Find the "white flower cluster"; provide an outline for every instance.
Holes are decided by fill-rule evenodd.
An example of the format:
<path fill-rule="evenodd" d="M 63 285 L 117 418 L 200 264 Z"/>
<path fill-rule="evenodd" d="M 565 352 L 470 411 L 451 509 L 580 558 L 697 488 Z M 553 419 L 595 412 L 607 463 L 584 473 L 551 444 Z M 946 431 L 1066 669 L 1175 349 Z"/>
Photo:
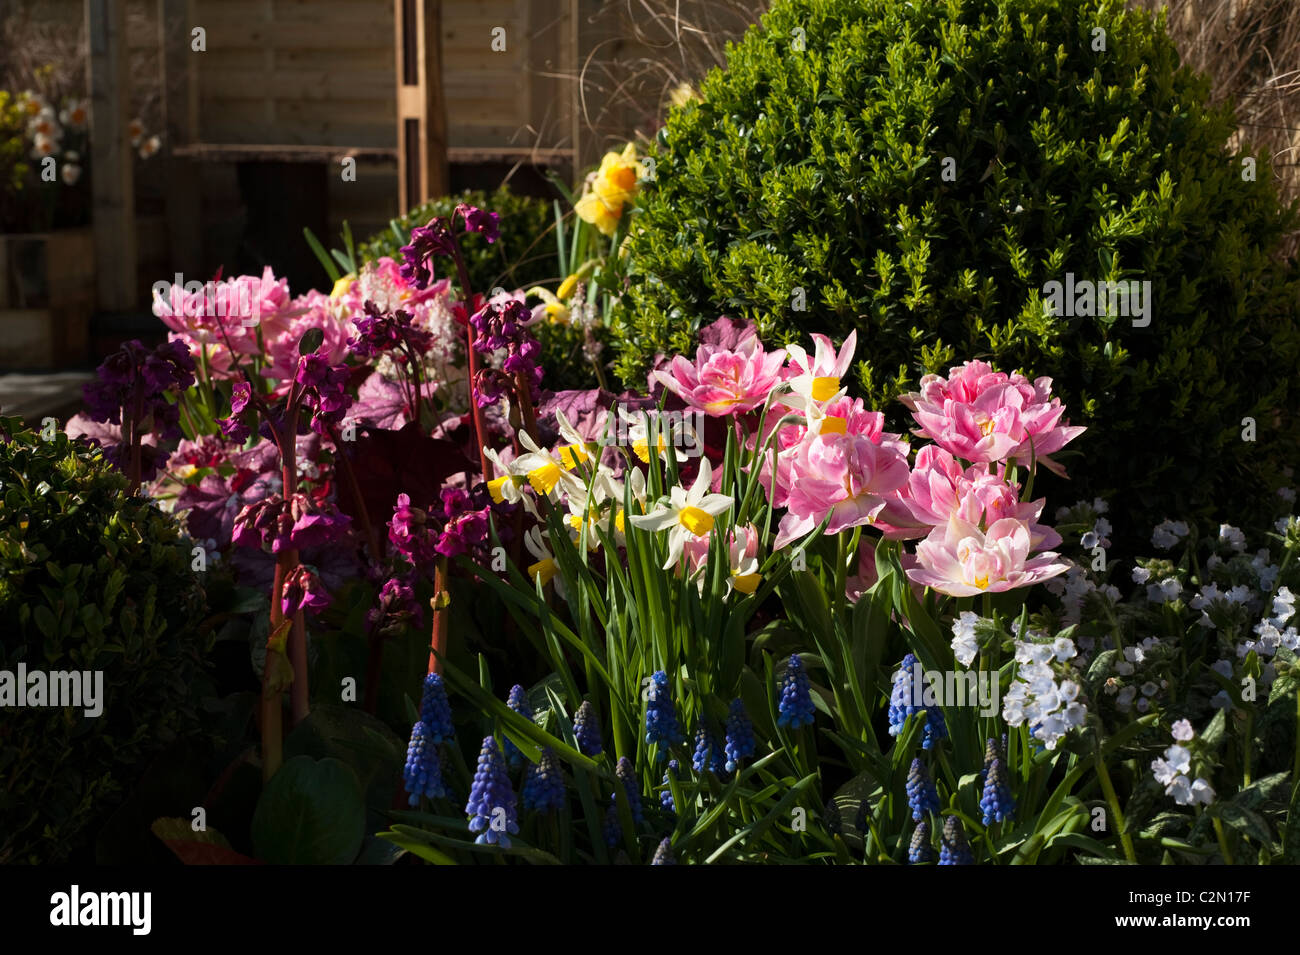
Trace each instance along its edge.
<path fill-rule="evenodd" d="M 1190 531 L 1189 527 L 1185 522 L 1165 520 L 1155 527 L 1152 537 L 1152 545 L 1159 549 L 1167 550 L 1176 545 L 1178 541 L 1187 536 Z"/>
<path fill-rule="evenodd" d="M 1081 539 L 1081 545 L 1086 551 L 1097 547 L 1108 548 L 1110 543 L 1109 535 L 1113 528 L 1109 521 L 1103 517 L 1098 517 L 1092 530 L 1084 533 Z"/>
<path fill-rule="evenodd" d="M 1087 575 L 1086 570 L 1078 565 L 1072 565 L 1065 574 L 1047 581 L 1043 584 L 1050 592 L 1061 598 L 1066 622 L 1070 624 L 1077 624 L 1081 622 L 1081 610 L 1084 602 L 1088 595 L 1095 592 L 1101 594 L 1113 602 L 1119 601 L 1121 597 L 1119 589 L 1109 583 L 1098 587 Z"/>
<path fill-rule="evenodd" d="M 1273 615 L 1263 619 L 1253 628 L 1258 640 L 1247 639 L 1236 647 L 1238 659 L 1244 659 L 1252 649 L 1262 658 L 1272 657 L 1280 646 L 1295 652 L 1300 645 L 1300 634 L 1295 626 L 1287 625 L 1295 613 L 1296 595 L 1283 585 L 1278 591 L 1274 598 L 1272 607 Z"/>
<path fill-rule="evenodd" d="M 1233 551 L 1239 553 L 1245 552 L 1246 540 L 1244 533 L 1239 529 L 1228 524 L 1221 524 L 1219 530 L 1219 540 L 1227 544 Z"/>
<path fill-rule="evenodd" d="M 951 647 L 955 657 L 963 666 L 969 667 L 979 653 L 979 647 L 975 632 L 976 624 L 982 619 L 979 615 L 971 611 L 963 611 L 952 626 L 953 637 Z"/>
<path fill-rule="evenodd" d="M 1080 688 L 1076 682 L 1066 679 L 1058 681 L 1050 665 L 1054 660 L 1063 663 L 1078 655 L 1072 639 L 1062 637 L 1049 644 L 1016 641 L 1017 676 L 1004 697 L 1002 716 L 1010 727 L 1028 723 L 1033 737 L 1041 741 L 1048 750 L 1054 750 L 1059 740 L 1072 729 L 1082 726 L 1086 716 L 1086 707 L 1077 700 Z"/>
<path fill-rule="evenodd" d="M 1154 603 L 1169 603 L 1178 599 L 1182 592 L 1182 584 L 1176 579 L 1171 577 L 1147 586 L 1147 600 Z"/>
<path fill-rule="evenodd" d="M 1213 629 L 1217 626 L 1209 617 L 1208 610 L 1213 603 L 1220 602 L 1227 604 L 1240 604 L 1248 607 L 1251 602 L 1251 590 L 1244 585 L 1237 585 L 1226 591 L 1221 591 L 1213 582 L 1204 586 L 1197 595 L 1190 600 L 1188 606 L 1192 609 L 1202 611 L 1201 618 L 1196 622 L 1200 625 Z"/>
<path fill-rule="evenodd" d="M 1117 681 L 1112 678 L 1107 681 L 1104 689 L 1107 694 L 1116 696 L 1116 707 L 1122 712 L 1127 712 L 1135 706 L 1139 712 L 1145 713 L 1150 707 L 1152 701 L 1161 690 L 1168 688 L 1168 680 L 1162 679 L 1157 683 L 1149 678 L 1139 686 L 1128 686 L 1120 687 Z M 1162 644 L 1158 637 L 1147 637 L 1138 643 L 1124 648 L 1121 660 L 1114 664 L 1113 672 L 1123 677 L 1133 676 L 1138 666 L 1145 662 L 1148 656 Z"/>
<path fill-rule="evenodd" d="M 1209 804 L 1214 800 L 1215 792 L 1207 780 L 1198 777 L 1193 780 L 1189 778 L 1191 766 L 1191 752 L 1182 743 L 1190 741 L 1195 735 L 1188 720 L 1180 720 L 1173 725 L 1172 732 L 1175 743 L 1165 750 L 1164 758 L 1154 760 L 1151 764 L 1152 771 L 1157 781 L 1166 787 L 1166 795 L 1172 795 L 1179 805 Z"/>

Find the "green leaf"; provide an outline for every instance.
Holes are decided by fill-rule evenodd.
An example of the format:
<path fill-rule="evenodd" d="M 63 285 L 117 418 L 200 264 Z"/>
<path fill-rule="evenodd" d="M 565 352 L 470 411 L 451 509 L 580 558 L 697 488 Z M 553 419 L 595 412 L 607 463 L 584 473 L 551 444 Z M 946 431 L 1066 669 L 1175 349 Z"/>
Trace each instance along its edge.
<path fill-rule="evenodd" d="M 331 283 L 337 283 L 342 274 L 322 245 L 314 235 L 310 228 L 305 227 L 303 231 L 304 237 L 313 252 L 322 265 L 329 277 Z"/>
<path fill-rule="evenodd" d="M 361 785 L 352 769 L 340 760 L 329 758 L 318 761 L 304 755 L 286 761 L 267 784 L 254 813 L 252 824 L 252 837 L 258 857 L 271 864 L 344 865 L 353 861 L 362 845 L 365 833 L 365 809 Z"/>
<path fill-rule="evenodd" d="M 298 355 L 303 356 L 313 353 L 323 345 L 324 338 L 324 331 L 318 327 L 312 327 L 305 332 L 301 338 L 298 345 Z"/>

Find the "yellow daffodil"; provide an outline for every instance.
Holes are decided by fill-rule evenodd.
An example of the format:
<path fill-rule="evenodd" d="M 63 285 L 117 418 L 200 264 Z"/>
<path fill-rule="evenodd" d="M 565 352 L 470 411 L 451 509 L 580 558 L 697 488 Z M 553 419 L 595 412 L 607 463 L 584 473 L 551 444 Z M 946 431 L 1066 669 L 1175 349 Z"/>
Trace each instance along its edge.
<path fill-rule="evenodd" d="M 613 235 L 622 216 L 624 206 L 635 198 L 639 173 L 635 145 L 629 143 L 621 153 L 610 152 L 605 155 L 599 168 L 589 183 L 589 187 L 575 205 L 575 211 L 582 220 L 595 226 L 605 236 Z"/>
<path fill-rule="evenodd" d="M 356 280 L 355 274 L 350 273 L 341 277 L 334 283 L 330 295 L 330 300 L 335 301 L 347 294 Z"/>

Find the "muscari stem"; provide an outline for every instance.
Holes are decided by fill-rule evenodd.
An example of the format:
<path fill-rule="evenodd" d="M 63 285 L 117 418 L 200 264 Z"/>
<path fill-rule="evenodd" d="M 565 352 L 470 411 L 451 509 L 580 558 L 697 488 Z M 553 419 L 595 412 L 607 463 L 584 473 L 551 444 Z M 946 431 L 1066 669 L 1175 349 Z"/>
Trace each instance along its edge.
<path fill-rule="evenodd" d="M 1101 752 L 1097 750 L 1094 761 L 1099 781 L 1107 802 L 1113 815 L 1126 859 L 1132 863 L 1136 863 L 1136 856 L 1131 836 L 1125 830 L 1124 817 Z"/>

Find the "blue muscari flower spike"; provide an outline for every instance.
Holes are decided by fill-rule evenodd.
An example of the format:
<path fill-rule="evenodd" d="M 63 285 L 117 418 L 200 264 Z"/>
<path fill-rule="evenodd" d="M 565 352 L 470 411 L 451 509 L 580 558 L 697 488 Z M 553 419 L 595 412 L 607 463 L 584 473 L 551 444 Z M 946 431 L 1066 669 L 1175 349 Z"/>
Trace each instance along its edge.
<path fill-rule="evenodd" d="M 930 831 L 930 825 L 928 821 L 922 820 L 915 828 L 908 851 L 908 864 L 934 863 L 934 854 L 931 842 Z"/>
<path fill-rule="evenodd" d="M 627 757 L 621 757 L 618 761 L 616 767 L 616 775 L 622 781 L 629 803 L 634 823 L 639 825 L 644 821 L 639 786 L 633 764 Z M 615 794 L 611 793 L 611 798 L 617 806 Z"/>
<path fill-rule="evenodd" d="M 937 707 L 927 708 L 923 705 L 924 697 L 916 700 L 913 669 L 919 663 L 913 654 L 909 653 L 903 658 L 900 668 L 893 681 L 888 714 L 890 735 L 898 736 L 908 716 L 925 713 L 925 723 L 922 747 L 927 750 L 931 749 L 936 741 L 948 738 L 946 723 L 941 710 Z"/>
<path fill-rule="evenodd" d="M 938 813 L 940 808 L 939 799 L 936 787 L 924 765 L 919 758 L 913 760 L 906 781 L 906 793 L 914 821 L 922 820 L 926 812 Z"/>
<path fill-rule="evenodd" d="M 959 818 L 955 816 L 948 816 L 945 820 L 941 836 L 941 849 L 938 865 L 974 865 L 974 857 L 962 824 Z"/>
<path fill-rule="evenodd" d="M 607 809 L 603 825 L 603 835 L 607 846 L 611 848 L 616 847 L 621 839 L 622 831 L 616 804 L 612 803 Z"/>
<path fill-rule="evenodd" d="M 986 747 L 984 775 L 985 782 L 980 801 L 980 807 L 983 812 L 983 824 L 989 826 L 995 821 L 1000 822 L 1014 817 L 1015 801 L 1011 791 L 1009 775 L 994 739 L 988 739 Z"/>
<path fill-rule="evenodd" d="M 548 747 L 542 750 L 539 763 L 527 766 L 521 794 L 523 806 L 528 809 L 541 812 L 557 811 L 563 808 L 565 801 L 564 781 L 559 763 L 553 751 Z"/>
<path fill-rule="evenodd" d="M 708 771 L 721 772 L 721 767 L 725 757 L 716 738 L 707 728 L 703 722 L 697 725 L 695 736 L 695 747 L 692 758 L 693 769 L 698 773 Z"/>
<path fill-rule="evenodd" d="M 470 818 L 468 827 L 470 832 L 479 833 L 476 844 L 496 844 L 508 848 L 511 844 L 507 833 L 519 833 L 515 795 L 512 789 L 505 763 L 498 748 L 494 737 L 488 736 L 483 741 L 469 798 L 465 811 Z"/>
<path fill-rule="evenodd" d="M 732 702 L 726 724 L 726 735 L 724 751 L 726 756 L 725 767 L 727 771 L 736 771 L 744 758 L 752 756 L 755 750 L 755 741 L 752 723 L 745 711 L 742 703 L 738 698 Z"/>
<path fill-rule="evenodd" d="M 446 742 L 454 739 L 454 731 L 451 708 L 446 689 L 441 676 L 435 673 L 429 673 L 424 680 L 420 710 L 420 718 L 434 742 Z"/>
<path fill-rule="evenodd" d="M 527 719 L 532 720 L 534 714 L 527 700 L 524 688 L 520 685 L 516 685 L 511 688 L 506 702 L 508 707 Z M 518 769 L 524 761 L 524 755 L 509 738 L 504 738 L 504 750 L 506 761 L 511 769 Z"/>
<path fill-rule="evenodd" d="M 659 743 L 658 758 L 661 761 L 667 758 L 667 747 L 679 744 L 684 741 L 669 690 L 667 673 L 661 670 L 652 675 L 648 695 L 646 714 L 646 735 L 645 740 L 647 744 Z"/>
<path fill-rule="evenodd" d="M 671 848 L 671 839 L 666 837 L 661 841 L 654 854 L 651 865 L 676 865 L 677 862 Z"/>
<path fill-rule="evenodd" d="M 603 749 L 599 726 L 597 722 L 593 705 L 588 701 L 584 701 L 579 707 L 575 714 L 573 724 L 573 732 L 580 751 L 586 756 L 596 756 L 601 754 Z"/>
<path fill-rule="evenodd" d="M 429 731 L 426 723 L 421 720 L 414 723 L 408 748 L 404 770 L 405 789 L 409 796 L 409 805 L 418 807 L 420 795 L 430 798 L 442 798 L 446 793 L 441 776 L 441 769 L 437 742 Z"/>
<path fill-rule="evenodd" d="M 791 654 L 782 682 L 777 725 L 794 729 L 807 725 L 813 725 L 815 712 L 810 690 L 809 679 L 797 654 Z"/>
<path fill-rule="evenodd" d="M 660 798 L 661 808 L 669 812 L 675 812 L 675 806 L 670 785 L 670 776 L 676 777 L 680 765 L 676 759 L 668 761 L 668 770 L 664 775 L 663 782 L 664 788 L 660 793 Z"/>

